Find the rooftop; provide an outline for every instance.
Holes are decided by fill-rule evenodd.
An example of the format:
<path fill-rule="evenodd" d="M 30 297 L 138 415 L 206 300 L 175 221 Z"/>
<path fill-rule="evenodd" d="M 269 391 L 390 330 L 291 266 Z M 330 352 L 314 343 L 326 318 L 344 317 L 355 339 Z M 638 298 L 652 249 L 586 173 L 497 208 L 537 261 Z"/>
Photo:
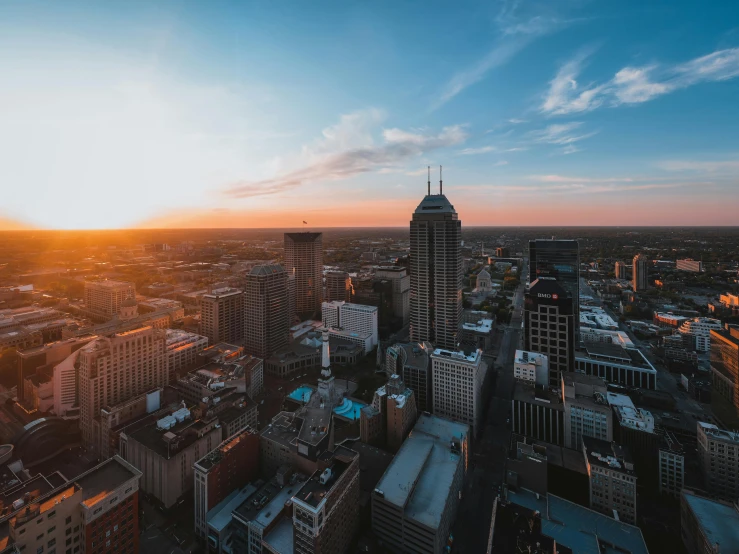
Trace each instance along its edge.
<path fill-rule="evenodd" d="M 268 425 L 260 431 L 260 436 L 279 443 L 284 446 L 291 448 L 296 448 L 297 442 L 297 437 L 303 425 L 304 420 L 293 413 L 283 411 L 276 415 Z"/>
<path fill-rule="evenodd" d="M 225 499 L 220 502 L 207 513 L 206 518 L 209 527 L 219 533 L 232 521 L 232 512 L 257 490 L 252 484 L 248 484 L 242 489 L 238 489 L 231 492 Z"/>
<path fill-rule="evenodd" d="M 469 426 L 426 414 L 421 414 L 415 426 L 377 485 L 376 494 L 381 494 L 385 500 L 404 510 L 405 516 L 433 528 L 438 527 L 459 464 L 464 462 L 459 450 L 450 446 L 453 439 L 466 442 L 469 432 Z"/>
<path fill-rule="evenodd" d="M 218 464 L 219 464 L 225 454 L 240 443 L 247 440 L 256 434 L 255 431 L 247 427 L 235 435 L 228 438 L 201 459 L 195 462 L 195 464 L 204 470 L 208 471 Z"/>
<path fill-rule="evenodd" d="M 261 264 L 253 267 L 250 272 L 250 275 L 271 275 L 281 273 L 285 273 L 284 269 L 281 265 L 277 264 Z"/>
<path fill-rule="evenodd" d="M 294 242 L 313 242 L 317 239 L 322 237 L 322 233 L 318 232 L 297 232 L 293 233 L 285 233 L 285 238 L 290 238 Z"/>
<path fill-rule="evenodd" d="M 183 421 L 178 421 L 174 426 L 167 429 L 160 429 L 157 422 L 153 421 L 127 434 L 129 438 L 138 442 L 162 458 L 170 459 L 175 454 L 198 440 L 200 434 L 210 426 L 215 427 L 215 421 L 205 422 L 199 419 L 194 421 L 188 418 Z"/>
<path fill-rule="evenodd" d="M 719 428 L 716 425 L 704 422 L 698 422 L 698 425 L 706 435 L 710 435 L 712 438 L 725 441 L 739 443 L 739 433 L 725 430 Z"/>
<path fill-rule="evenodd" d="M 468 354 L 463 351 L 454 351 L 437 348 L 432 352 L 432 358 L 446 359 L 450 359 L 454 361 L 478 364 L 482 359 L 482 350 L 476 350 Z"/>
<path fill-rule="evenodd" d="M 414 214 L 457 214 L 453 206 L 443 194 L 430 194 L 425 196 L 416 209 Z"/>
<path fill-rule="evenodd" d="M 99 464 L 99 465 L 74 479 L 75 483 L 82 487 L 83 505 L 89 508 L 107 496 L 129 480 L 133 478 L 141 475 L 141 472 L 118 456 L 117 455 Z"/>
<path fill-rule="evenodd" d="M 543 535 L 553 538 L 557 543 L 570 549 L 578 554 L 599 554 L 615 552 L 627 552 L 631 554 L 649 554 L 640 529 L 551 494 L 544 496 L 523 489 L 518 491 L 508 490 L 507 495 L 510 502 L 538 512 L 541 516 L 541 531 Z"/>
<path fill-rule="evenodd" d="M 304 423 L 301 428 L 298 434 L 298 439 L 303 442 L 311 444 L 317 444 L 326 436 L 330 429 L 332 414 L 332 410 L 331 406 L 319 407 L 305 406 L 301 413 L 304 419 Z"/>
<path fill-rule="evenodd" d="M 294 474 L 288 483 L 282 486 L 274 478 L 264 484 L 233 510 L 234 515 L 243 521 L 253 521 L 265 528 L 269 526 L 282 511 L 285 505 L 300 489 L 306 482 L 306 476 Z"/>
<path fill-rule="evenodd" d="M 131 282 L 110 280 L 101 280 L 99 281 L 86 281 L 85 286 L 91 285 L 90 286 L 106 288 L 113 289 L 118 288 L 135 287 L 135 284 Z"/>
<path fill-rule="evenodd" d="M 555 409 L 564 411 L 564 407 L 561 399 L 559 395 L 549 389 L 537 388 L 533 386 L 517 380 L 514 385 L 514 400 L 521 402 L 545 404 L 549 404 Z"/>
<path fill-rule="evenodd" d="M 705 498 L 697 495 L 683 488 L 682 497 L 694 514 L 707 540 L 712 544 L 719 544 L 722 551 L 730 551 L 739 544 L 739 513 L 733 505 Z"/>
<path fill-rule="evenodd" d="M 293 523 L 291 518 L 285 517 L 278 522 L 262 540 L 264 544 L 268 545 L 272 550 L 281 554 L 292 554 L 294 550 L 293 543 Z"/>
<path fill-rule="evenodd" d="M 295 496 L 296 500 L 306 504 L 316 509 L 331 491 L 336 483 L 351 464 L 352 460 L 337 459 L 335 456 L 333 462 L 326 470 L 317 470 L 303 486 Z M 358 456 L 355 452 L 353 456 Z"/>
<path fill-rule="evenodd" d="M 582 439 L 587 460 L 589 464 L 613 470 L 617 470 L 631 475 L 635 474 L 634 469 L 633 461 L 629 452 L 626 448 L 619 445 L 614 442 L 610 442 L 586 436 L 583 436 Z"/>

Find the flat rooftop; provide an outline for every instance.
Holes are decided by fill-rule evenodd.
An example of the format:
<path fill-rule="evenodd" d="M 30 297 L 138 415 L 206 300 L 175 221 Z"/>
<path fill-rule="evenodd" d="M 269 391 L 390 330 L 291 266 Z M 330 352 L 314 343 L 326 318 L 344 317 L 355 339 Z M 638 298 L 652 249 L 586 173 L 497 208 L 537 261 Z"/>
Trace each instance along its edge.
<path fill-rule="evenodd" d="M 351 462 L 348 462 L 334 458 L 332 464 L 327 468 L 331 471 L 331 475 L 324 485 L 320 480 L 324 471 L 317 470 L 303 486 L 295 496 L 298 500 L 316 509 L 348 468 Z"/>
<path fill-rule="evenodd" d="M 550 494 L 543 496 L 524 489 L 515 491 L 509 489 L 507 493 L 508 500 L 515 504 L 540 513 L 542 520 L 542 534 L 553 539 L 560 544 L 579 554 L 598 554 L 620 552 L 627 552 L 631 554 L 649 554 L 640 529 L 561 498 Z"/>
<path fill-rule="evenodd" d="M 720 502 L 699 496 L 683 489 L 682 497 L 691 509 L 699 523 L 706 538 L 711 544 L 719 544 L 722 551 L 731 552 L 739 543 L 739 514 L 733 506 L 727 503 Z"/>
<path fill-rule="evenodd" d="M 450 446 L 452 439 L 466 441 L 469 433 L 469 426 L 449 420 L 425 414 L 421 414 L 415 426 L 375 488 L 382 493 L 384 500 L 397 506 L 405 512 L 405 517 L 412 519 L 432 528 L 438 527 L 459 465 L 464 463 L 460 453 L 452 450 Z"/>
<path fill-rule="evenodd" d="M 295 496 L 307 480 L 305 476 L 294 474 L 289 483 L 283 486 L 279 485 L 275 478 L 263 484 L 252 494 L 237 507 L 233 510 L 233 514 L 243 521 L 252 521 L 257 523 L 263 528 L 268 527 L 282 511 L 286 502 Z"/>
<path fill-rule="evenodd" d="M 293 413 L 283 411 L 276 415 L 268 425 L 261 430 L 260 436 L 276 442 L 286 447 L 297 448 L 297 438 L 304 422 L 303 418 L 297 416 Z"/>
<path fill-rule="evenodd" d="M 281 519 L 269 533 L 263 537 L 262 542 L 270 547 L 272 550 L 281 554 L 293 554 L 294 550 L 293 539 L 293 523 L 291 518 L 287 517 Z"/>
<path fill-rule="evenodd" d="M 739 443 L 739 433 L 721 429 L 713 424 L 702 422 L 698 422 L 698 426 L 702 429 L 704 433 L 712 438 L 729 442 Z"/>
<path fill-rule="evenodd" d="M 529 403 L 536 403 L 546 405 L 551 405 L 553 408 L 564 411 L 564 407 L 559 395 L 546 388 L 546 389 L 535 388 L 534 386 L 523 383 L 516 380 L 514 387 L 514 400 Z"/>
<path fill-rule="evenodd" d="M 88 508 L 92 506 L 129 480 L 137 476 L 141 476 L 141 472 L 126 462 L 118 456 L 114 456 L 89 471 L 74 479 L 74 481 L 82 488 L 83 504 Z"/>
<path fill-rule="evenodd" d="M 132 431 L 128 436 L 163 458 L 168 459 L 194 442 L 198 439 L 197 432 L 203 429 L 207 424 L 201 420 L 187 419 L 178 423 L 169 429 L 165 430 L 157 428 L 156 420 L 152 422 Z M 172 439 L 179 438 L 179 441 L 175 441 L 177 446 L 173 448 L 169 447 L 168 443 L 164 436 L 171 436 Z"/>
<path fill-rule="evenodd" d="M 248 484 L 243 488 L 232 491 L 225 499 L 220 502 L 207 513 L 206 518 L 208 527 L 219 533 L 232 521 L 232 512 L 257 490 L 252 484 Z"/>
<path fill-rule="evenodd" d="M 433 351 L 432 358 L 449 359 L 456 362 L 460 362 L 476 364 L 481 360 L 481 353 L 478 349 L 468 355 L 463 351 L 454 351 L 438 348 Z"/>
<path fill-rule="evenodd" d="M 582 439 L 588 462 L 593 465 L 608 469 L 615 470 L 632 475 L 636 473 L 634 471 L 633 461 L 629 452 L 626 448 L 619 445 L 614 442 L 610 442 L 590 437 L 583 436 Z"/>

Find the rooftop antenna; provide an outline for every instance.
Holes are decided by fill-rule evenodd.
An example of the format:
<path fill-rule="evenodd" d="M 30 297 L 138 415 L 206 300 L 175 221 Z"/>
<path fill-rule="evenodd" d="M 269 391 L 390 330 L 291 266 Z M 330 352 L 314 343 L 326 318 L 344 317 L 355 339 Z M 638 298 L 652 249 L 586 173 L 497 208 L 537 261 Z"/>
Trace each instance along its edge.
<path fill-rule="evenodd" d="M 428 173 L 428 177 L 427 188 L 428 186 L 427 192 L 428 190 L 427 195 L 430 195 L 430 166 L 431 165 L 427 166 Z"/>
<path fill-rule="evenodd" d="M 440 164 L 440 193 L 438 194 L 442 195 L 443 194 L 443 190 L 442 171 L 442 167 Z"/>

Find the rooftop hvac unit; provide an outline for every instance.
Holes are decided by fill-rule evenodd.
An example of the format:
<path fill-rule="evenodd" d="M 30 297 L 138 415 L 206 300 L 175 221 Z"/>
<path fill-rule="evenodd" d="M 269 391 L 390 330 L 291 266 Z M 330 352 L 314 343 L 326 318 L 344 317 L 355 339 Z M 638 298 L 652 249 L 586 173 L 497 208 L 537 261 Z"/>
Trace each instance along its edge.
<path fill-rule="evenodd" d="M 330 479 L 332 475 L 332 472 L 330 468 L 326 468 L 321 475 L 319 480 L 322 485 L 326 485 L 326 484 Z"/>

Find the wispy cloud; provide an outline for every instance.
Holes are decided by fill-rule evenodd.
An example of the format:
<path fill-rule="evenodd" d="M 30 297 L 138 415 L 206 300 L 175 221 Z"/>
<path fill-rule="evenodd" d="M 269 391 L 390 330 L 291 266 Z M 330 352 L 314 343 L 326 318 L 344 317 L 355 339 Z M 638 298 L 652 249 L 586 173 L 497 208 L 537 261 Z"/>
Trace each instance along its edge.
<path fill-rule="evenodd" d="M 471 148 L 466 148 L 461 150 L 456 154 L 461 155 L 475 155 L 489 153 L 497 151 L 497 148 L 493 146 L 483 146 L 485 147 Z"/>
<path fill-rule="evenodd" d="M 527 123 L 527 120 L 515 118 L 510 118 L 512 119 L 508 119 L 508 123 L 515 125 L 520 124 Z"/>
<path fill-rule="evenodd" d="M 565 176 L 553 174 L 549 174 L 547 175 L 533 175 L 529 178 L 533 180 L 550 183 L 612 183 L 631 182 L 634 180 L 630 177 L 618 178 L 598 178 Z"/>
<path fill-rule="evenodd" d="M 504 3 L 495 20 L 499 37 L 497 41 L 488 53 L 474 63 L 452 76 L 433 101 L 431 107 L 432 111 L 438 109 L 466 89 L 482 80 L 490 71 L 507 63 L 522 50 L 537 39 L 543 36 L 564 28 L 575 20 L 561 18 L 555 15 L 538 15 L 531 17 L 523 17 L 518 14 L 519 2 Z"/>
<path fill-rule="evenodd" d="M 246 198 L 280 193 L 297 187 L 304 183 L 348 178 L 363 173 L 401 164 L 412 158 L 434 150 L 463 143 L 468 136 L 461 125 L 447 126 L 437 133 L 422 131 L 408 131 L 396 128 L 389 128 L 382 130 L 380 143 L 375 142 L 370 128 L 379 121 L 377 114 L 370 110 L 342 116 L 340 123 L 323 131 L 323 138 L 314 145 L 303 149 L 303 158 L 306 163 L 300 168 L 285 172 L 273 178 L 254 181 L 239 181 L 228 186 L 224 192 L 228 196 L 236 198 Z"/>
<path fill-rule="evenodd" d="M 707 161 L 681 160 L 670 160 L 657 163 L 659 168 L 669 171 L 680 171 L 703 172 L 713 173 L 720 172 L 735 172 L 739 171 L 739 160 Z"/>
<path fill-rule="evenodd" d="M 725 81 L 739 76 L 739 48 L 725 49 L 675 65 L 667 66 L 652 64 L 639 67 L 628 66 L 621 69 L 609 81 L 599 84 L 591 83 L 580 87 L 577 80 L 587 59 L 594 51 L 590 48 L 579 52 L 573 59 L 562 65 L 552 81 L 540 107 L 541 112 L 553 115 L 560 115 L 585 112 L 590 111 L 602 106 L 614 106 L 643 103 L 663 95 L 704 82 Z"/>
<path fill-rule="evenodd" d="M 594 136 L 598 131 L 594 131 L 582 133 L 579 130 L 583 122 L 570 122 L 561 124 L 552 124 L 543 129 L 531 131 L 525 136 L 533 143 L 567 146 Z"/>

